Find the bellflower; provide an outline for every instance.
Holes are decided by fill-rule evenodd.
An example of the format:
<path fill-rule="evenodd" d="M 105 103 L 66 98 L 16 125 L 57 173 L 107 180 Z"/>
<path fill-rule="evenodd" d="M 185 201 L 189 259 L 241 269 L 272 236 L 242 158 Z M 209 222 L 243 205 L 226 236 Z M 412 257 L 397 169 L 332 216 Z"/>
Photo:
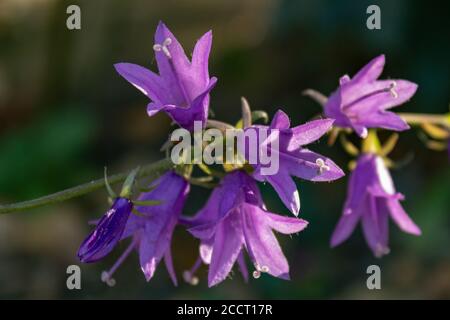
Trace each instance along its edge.
<path fill-rule="evenodd" d="M 331 246 L 334 247 L 345 241 L 351 234 L 360 220 L 361 222 L 364 235 L 369 246 L 375 256 L 380 257 L 389 252 L 388 243 L 388 221 L 390 216 L 402 231 L 415 235 L 420 235 L 421 231 L 418 226 L 414 223 L 401 206 L 400 201 L 404 199 L 403 195 L 396 192 L 390 175 L 381 157 L 373 154 L 363 154 L 358 160 L 355 170 L 351 174 L 349 183 L 347 199 L 344 206 L 343 214 L 331 238 Z"/>
<path fill-rule="evenodd" d="M 207 119 L 209 104 L 209 93 L 215 85 L 217 80 L 215 77 L 209 78 L 208 61 L 212 40 L 212 35 L 211 31 L 203 35 L 197 42 L 194 49 L 191 62 L 187 57 L 181 45 L 166 26 L 160 21 L 155 34 L 155 43 L 153 47 L 159 71 L 159 75 L 141 66 L 129 63 L 121 63 L 115 64 L 116 71 L 123 77 L 147 96 L 152 102 L 148 104 L 147 112 L 150 117 L 161 111 L 166 112 L 174 121 L 187 130 L 193 130 L 193 121 L 201 121 L 204 125 Z"/>
<path fill-rule="evenodd" d="M 404 80 L 377 80 L 383 70 L 385 62 L 385 55 L 380 55 L 371 61 L 365 66 L 351 79 L 347 74 L 340 78 L 340 86 L 329 98 L 324 107 L 324 112 L 327 117 L 335 119 L 335 126 L 347 128 L 352 128 L 360 137 L 365 138 L 367 135 L 367 128 L 381 128 L 399 131 L 405 130 L 409 128 L 406 122 L 394 113 L 387 110 L 396 106 L 403 104 L 413 96 L 417 89 L 417 85 L 411 82 Z"/>
<path fill-rule="evenodd" d="M 102 275 L 102 280 L 109 284 L 113 284 L 112 275 L 129 254 L 135 249 L 139 252 L 139 257 L 141 268 L 147 281 L 152 278 L 159 262 L 164 258 L 165 265 L 173 282 L 176 286 L 177 282 L 173 266 L 170 246 L 171 242 L 172 234 L 184 205 L 189 189 L 189 183 L 183 178 L 171 170 L 158 179 L 150 186 L 155 188 L 151 192 L 142 193 L 138 199 L 140 201 L 148 201 L 153 200 L 160 201 L 160 204 L 152 206 L 136 206 L 137 213 L 131 215 L 126 223 L 121 239 L 131 238 L 132 240 L 130 245 L 109 271 L 105 271 Z"/>
<path fill-rule="evenodd" d="M 133 207 L 132 203 L 129 199 L 121 197 L 117 197 L 110 209 L 106 212 L 98 222 L 95 228 L 83 242 L 79 248 L 78 255 L 80 261 L 85 263 L 94 262 L 102 258 L 111 252 L 121 238 Z"/>
<path fill-rule="evenodd" d="M 201 260 L 209 265 L 208 282 L 209 287 L 216 285 L 225 279 L 230 272 L 236 260 L 246 279 L 247 277 L 247 269 L 243 255 L 243 248 L 247 251 L 255 267 L 254 277 L 259 277 L 261 271 L 283 279 L 289 279 L 289 265 L 272 230 L 285 234 L 291 234 L 299 232 L 307 226 L 307 222 L 301 219 L 284 217 L 267 211 L 264 205 L 258 188 L 255 181 L 243 171 L 234 171 L 226 176 L 212 194 L 204 208 L 199 211 L 192 221 L 195 226 L 189 229 L 192 234 L 201 240 L 200 251 Z"/>
<path fill-rule="evenodd" d="M 298 191 L 295 183 L 291 176 L 312 181 L 330 181 L 335 180 L 343 176 L 344 172 L 331 160 L 319 154 L 313 152 L 303 147 L 317 140 L 329 130 L 333 123 L 333 119 L 322 119 L 316 120 L 291 128 L 289 118 L 283 111 L 279 110 L 275 115 L 269 127 L 260 125 L 253 126 L 247 129 L 268 130 L 268 138 L 264 140 L 258 138 L 258 150 L 267 149 L 267 152 L 276 154 L 279 161 L 279 170 L 274 174 L 266 174 L 264 170 L 267 166 L 262 164 L 259 157 L 256 164 L 252 164 L 254 170 L 252 176 L 259 181 L 266 181 L 271 184 L 289 210 L 297 216 L 300 209 L 300 200 Z M 269 140 L 278 139 L 278 144 L 277 148 L 273 148 Z M 248 160 L 248 150 L 247 145 L 244 152 Z"/>

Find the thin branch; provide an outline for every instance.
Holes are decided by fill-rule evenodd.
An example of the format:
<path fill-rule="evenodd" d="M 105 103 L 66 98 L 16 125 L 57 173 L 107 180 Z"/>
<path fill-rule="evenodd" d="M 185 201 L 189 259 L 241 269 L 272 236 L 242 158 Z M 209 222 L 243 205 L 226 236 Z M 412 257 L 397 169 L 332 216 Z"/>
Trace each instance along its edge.
<path fill-rule="evenodd" d="M 100 189 L 105 187 L 105 178 L 101 178 L 96 180 L 71 188 L 52 194 L 35 199 L 27 201 L 4 205 L 0 206 L 0 214 L 13 213 L 11 212 L 23 211 L 32 209 L 47 205 L 54 204 L 74 198 L 82 196 L 86 194 Z M 138 177 L 149 177 L 156 178 L 168 170 L 174 167 L 174 166 L 170 159 L 164 159 L 147 165 L 142 167 L 138 173 Z M 129 173 L 127 172 L 109 176 L 108 180 L 111 185 L 117 184 L 125 180 Z"/>

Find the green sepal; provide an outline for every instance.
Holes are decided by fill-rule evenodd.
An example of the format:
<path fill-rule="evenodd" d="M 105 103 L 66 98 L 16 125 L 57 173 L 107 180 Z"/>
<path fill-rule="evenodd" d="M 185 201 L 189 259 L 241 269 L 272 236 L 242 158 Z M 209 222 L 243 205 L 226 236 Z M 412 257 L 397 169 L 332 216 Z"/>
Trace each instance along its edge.
<path fill-rule="evenodd" d="M 157 184 L 149 187 L 145 187 L 139 186 L 139 188 L 138 188 L 140 192 L 142 192 L 147 193 L 152 191 L 157 188 L 158 185 Z"/>
<path fill-rule="evenodd" d="M 130 198 L 130 197 L 132 193 L 132 188 L 134 183 L 136 179 L 136 177 L 140 169 L 140 167 L 135 168 L 137 169 L 132 170 L 128 176 L 127 177 L 122 187 L 122 189 L 120 193 L 120 197 L 126 198 Z"/>
<path fill-rule="evenodd" d="M 135 201 L 132 201 L 135 206 L 153 206 L 160 205 L 162 202 L 158 200 L 147 200 L 143 201 L 137 200 L 133 200 Z"/>
<path fill-rule="evenodd" d="M 105 184 L 109 197 L 109 199 L 113 199 L 117 198 L 117 196 L 111 187 L 108 180 L 107 172 L 107 168 L 105 165 L 104 170 L 104 180 Z"/>

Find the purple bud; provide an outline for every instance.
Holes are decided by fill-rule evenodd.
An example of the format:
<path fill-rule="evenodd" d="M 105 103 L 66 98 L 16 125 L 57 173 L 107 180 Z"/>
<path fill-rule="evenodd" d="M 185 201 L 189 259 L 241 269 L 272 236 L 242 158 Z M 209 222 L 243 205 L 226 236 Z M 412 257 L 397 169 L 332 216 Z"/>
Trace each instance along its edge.
<path fill-rule="evenodd" d="M 91 233 L 83 242 L 80 247 L 78 252 L 78 256 L 81 262 L 87 263 L 94 262 L 104 257 L 111 252 L 119 240 L 120 240 L 128 219 L 133 208 L 132 202 L 128 199 L 119 197 L 114 202 L 110 209 L 103 216 L 99 221 L 95 229 Z"/>

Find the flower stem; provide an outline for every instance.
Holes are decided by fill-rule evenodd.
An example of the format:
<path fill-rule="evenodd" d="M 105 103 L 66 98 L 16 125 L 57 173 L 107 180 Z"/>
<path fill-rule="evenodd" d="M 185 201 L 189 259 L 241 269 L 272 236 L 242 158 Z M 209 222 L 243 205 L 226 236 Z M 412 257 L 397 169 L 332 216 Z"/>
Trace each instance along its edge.
<path fill-rule="evenodd" d="M 363 153 L 367 153 L 378 154 L 381 148 L 380 141 L 379 141 L 376 129 L 370 129 L 366 138 L 362 140 L 362 148 L 361 148 Z"/>
<path fill-rule="evenodd" d="M 55 193 L 31 200 L 27 201 L 4 205 L 0 205 L 0 214 L 4 214 L 32 209 L 47 205 L 54 204 L 78 197 L 105 187 L 105 182 L 104 178 L 102 178 Z M 168 170 L 174 167 L 174 166 L 170 159 L 165 159 L 143 166 L 139 171 L 137 177 L 149 177 L 156 178 Z M 125 172 L 109 176 L 108 180 L 111 185 L 123 182 L 127 177 L 129 173 Z"/>
<path fill-rule="evenodd" d="M 447 114 L 428 114 L 408 113 L 397 113 L 403 120 L 412 125 L 420 125 L 426 123 L 442 125 L 450 128 L 450 116 Z"/>

